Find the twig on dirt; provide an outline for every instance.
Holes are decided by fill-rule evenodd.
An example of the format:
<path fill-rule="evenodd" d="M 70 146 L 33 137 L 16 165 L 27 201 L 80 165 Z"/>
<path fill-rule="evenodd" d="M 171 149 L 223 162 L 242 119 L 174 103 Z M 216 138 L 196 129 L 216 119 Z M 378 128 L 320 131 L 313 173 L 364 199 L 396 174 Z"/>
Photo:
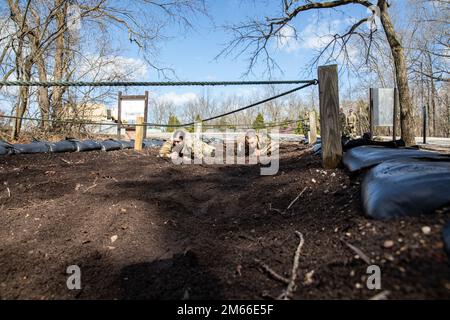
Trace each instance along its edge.
<path fill-rule="evenodd" d="M 11 198 L 11 192 L 9 188 L 10 187 L 6 187 L 8 196 L 8 198 Z"/>
<path fill-rule="evenodd" d="M 386 290 L 387 291 L 384 291 L 376 295 L 369 299 L 370 300 L 387 300 L 389 295 L 390 295 L 390 291 Z"/>
<path fill-rule="evenodd" d="M 366 263 L 369 265 L 371 264 L 370 258 L 360 249 L 357 247 L 347 242 L 343 239 L 340 239 L 341 241 L 353 251 Z"/>
<path fill-rule="evenodd" d="M 93 183 L 93 185 L 92 185 L 82 192 L 85 193 L 86 193 L 97 186 L 96 181 L 97 183 L 98 177 L 96 177 Z"/>
<path fill-rule="evenodd" d="M 260 260 L 258 259 L 254 259 L 254 261 L 260 265 L 264 271 L 270 275 L 274 280 L 277 280 L 285 284 L 289 284 L 290 280 L 280 275 L 272 269 L 267 265 Z"/>
<path fill-rule="evenodd" d="M 272 208 L 272 203 L 269 203 L 269 211 L 274 211 L 282 215 L 285 213 L 285 212 L 275 208 Z"/>
<path fill-rule="evenodd" d="M 295 231 L 296 234 L 299 238 L 299 244 L 296 250 L 294 257 L 290 278 L 288 279 L 280 275 L 268 266 L 256 258 L 254 261 L 260 264 L 264 271 L 268 273 L 272 278 L 281 282 L 287 285 L 286 289 L 277 297 L 277 300 L 289 300 L 292 296 L 297 288 L 296 283 L 300 257 L 302 248 L 304 244 L 304 238 L 301 232 Z"/>
<path fill-rule="evenodd" d="M 286 211 L 290 209 L 299 199 L 304 193 L 307 189 L 307 187 L 305 187 L 299 194 L 289 205 L 286 210 Z"/>
<path fill-rule="evenodd" d="M 63 158 L 60 159 L 60 160 L 65 163 L 71 165 L 74 163 Z"/>
<path fill-rule="evenodd" d="M 302 248 L 304 244 L 304 239 L 303 234 L 297 231 L 295 232 L 299 238 L 299 244 L 295 253 L 292 270 L 291 273 L 291 277 L 288 285 L 286 289 L 278 296 L 277 300 L 289 300 L 292 296 L 296 289 L 296 284 L 297 274 L 299 266 L 299 261 L 301 253 Z"/>

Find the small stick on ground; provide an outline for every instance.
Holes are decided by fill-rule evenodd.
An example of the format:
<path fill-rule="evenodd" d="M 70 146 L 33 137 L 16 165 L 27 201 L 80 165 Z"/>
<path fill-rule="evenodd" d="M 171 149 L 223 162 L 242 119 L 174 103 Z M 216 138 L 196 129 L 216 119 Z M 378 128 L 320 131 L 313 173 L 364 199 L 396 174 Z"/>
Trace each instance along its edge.
<path fill-rule="evenodd" d="M 260 265 L 263 269 L 266 272 L 275 280 L 277 280 L 285 284 L 289 284 L 290 280 L 280 275 L 272 269 L 267 265 L 258 259 L 254 259 L 254 261 Z"/>
<path fill-rule="evenodd" d="M 296 283 L 300 257 L 302 248 L 304 244 L 304 239 L 303 234 L 297 231 L 295 232 L 299 239 L 299 244 L 295 252 L 293 264 L 290 278 L 288 279 L 280 275 L 268 266 L 256 258 L 254 261 L 258 263 L 263 269 L 266 272 L 274 279 L 283 283 L 287 285 L 286 289 L 277 297 L 277 300 L 289 300 L 295 292 L 296 288 Z"/>
<path fill-rule="evenodd" d="M 294 293 L 296 289 L 296 284 L 297 274 L 299 266 L 299 261 L 301 253 L 302 248 L 304 244 L 304 239 L 303 234 L 297 231 L 295 232 L 299 238 L 299 244 L 295 253 L 292 270 L 291 273 L 291 277 L 288 285 L 286 289 L 279 295 L 277 299 L 280 300 L 289 300 L 292 296 Z"/>
<path fill-rule="evenodd" d="M 298 200 L 304 193 L 307 189 L 307 187 L 305 187 L 299 194 L 289 205 L 286 210 L 286 211 L 290 209 Z"/>
<path fill-rule="evenodd" d="M 370 300 L 387 300 L 389 295 L 390 295 L 390 291 L 386 290 L 387 291 L 384 291 L 380 293 L 369 299 Z"/>
<path fill-rule="evenodd" d="M 94 181 L 93 185 L 92 185 L 85 190 L 84 191 L 83 193 L 87 193 L 88 191 L 96 187 L 97 185 L 96 183 L 98 179 L 98 177 L 96 177 Z"/>
<path fill-rule="evenodd" d="M 11 192 L 9 188 L 10 187 L 6 187 L 8 196 L 8 198 L 11 198 Z"/>
<path fill-rule="evenodd" d="M 371 263 L 370 259 L 362 250 L 351 244 L 342 239 L 339 239 L 346 245 L 360 257 L 363 261 L 369 265 L 371 265 Z"/>
<path fill-rule="evenodd" d="M 71 165 L 74 163 L 63 158 L 60 159 L 60 160 L 65 163 Z"/>
<path fill-rule="evenodd" d="M 272 208 L 272 204 L 270 202 L 269 205 L 269 211 L 274 211 L 280 214 L 283 214 L 286 213 L 276 208 Z"/>

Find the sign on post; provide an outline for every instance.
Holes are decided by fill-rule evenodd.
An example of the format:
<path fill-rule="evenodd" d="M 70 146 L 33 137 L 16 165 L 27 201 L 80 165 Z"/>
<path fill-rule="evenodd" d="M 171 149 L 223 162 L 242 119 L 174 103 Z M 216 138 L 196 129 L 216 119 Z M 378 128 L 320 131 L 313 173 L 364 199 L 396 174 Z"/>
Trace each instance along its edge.
<path fill-rule="evenodd" d="M 393 127 L 393 140 L 395 141 L 397 137 L 397 126 L 396 117 L 399 105 L 398 92 L 397 88 L 370 88 L 370 133 L 372 137 L 374 134 L 374 126 L 380 126 Z"/>
<path fill-rule="evenodd" d="M 144 123 L 147 123 L 148 109 L 149 95 L 147 90 L 144 95 L 130 95 L 126 96 L 119 92 L 118 101 L 118 137 L 120 140 L 121 134 L 121 128 L 124 127 L 123 117 L 130 123 L 134 122 L 137 116 L 144 115 Z M 146 136 L 147 127 L 143 125 L 143 137 L 145 140 Z"/>
<path fill-rule="evenodd" d="M 373 107 L 372 112 L 373 126 L 393 126 L 394 112 L 394 88 L 372 88 Z"/>

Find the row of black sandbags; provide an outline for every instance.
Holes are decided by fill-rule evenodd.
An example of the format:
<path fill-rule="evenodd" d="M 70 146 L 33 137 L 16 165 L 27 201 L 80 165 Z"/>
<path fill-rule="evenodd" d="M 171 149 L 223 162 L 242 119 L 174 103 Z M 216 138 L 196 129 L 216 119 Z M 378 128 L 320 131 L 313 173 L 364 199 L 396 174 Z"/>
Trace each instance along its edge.
<path fill-rule="evenodd" d="M 345 153 L 343 161 L 346 168 L 351 174 L 364 173 L 361 189 L 364 214 L 372 218 L 382 220 L 412 216 L 433 214 L 436 210 L 450 206 L 450 155 L 408 148 L 391 148 L 367 145 L 354 148 Z M 450 258 L 450 221 L 443 230 L 443 238 L 447 254 Z"/>
<path fill-rule="evenodd" d="M 350 139 L 343 137 L 341 141 L 342 143 L 342 147 L 344 152 L 361 146 L 380 146 L 389 148 L 393 148 L 404 147 L 406 143 L 402 140 L 388 141 L 377 141 L 373 140 L 365 133 L 362 138 L 354 139 Z M 321 142 L 320 137 L 314 145 L 313 150 L 313 154 L 319 154 L 321 151 Z M 307 141 L 304 143 L 308 143 Z"/>
<path fill-rule="evenodd" d="M 82 152 L 95 151 L 112 151 L 126 149 L 133 149 L 135 142 L 133 141 L 115 140 L 111 139 L 102 141 L 88 140 L 83 141 L 72 139 L 68 139 L 58 142 L 47 142 L 37 141 L 27 144 L 11 144 L 0 141 L 0 155 L 17 154 L 27 154 L 50 153 Z M 144 148 L 148 148 L 161 146 L 164 142 L 161 140 L 146 140 L 142 143 Z"/>

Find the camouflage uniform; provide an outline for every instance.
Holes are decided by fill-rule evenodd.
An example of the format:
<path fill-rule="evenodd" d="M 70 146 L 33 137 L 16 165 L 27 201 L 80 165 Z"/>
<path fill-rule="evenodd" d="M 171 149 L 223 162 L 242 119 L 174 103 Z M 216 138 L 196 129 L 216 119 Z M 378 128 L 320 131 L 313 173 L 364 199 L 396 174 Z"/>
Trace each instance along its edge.
<path fill-rule="evenodd" d="M 215 148 L 198 139 L 188 140 L 184 141 L 181 149 L 177 151 L 177 146 L 174 146 L 173 141 L 171 140 L 166 141 L 160 149 L 159 156 L 163 158 L 170 158 L 173 152 L 178 152 L 179 156 L 182 157 L 194 158 L 202 159 L 206 156 L 211 156 L 215 153 Z"/>
<path fill-rule="evenodd" d="M 347 136 L 348 134 L 347 122 L 347 118 L 344 112 L 340 112 L 339 115 L 340 124 L 341 134 L 343 136 Z"/>
<path fill-rule="evenodd" d="M 271 140 L 270 136 L 266 135 L 256 134 L 257 143 L 255 148 L 251 148 L 247 142 L 245 135 L 239 136 L 237 139 L 235 154 L 241 156 L 245 154 L 245 156 L 255 155 L 256 151 L 259 151 L 259 155 L 270 156 L 272 152 L 276 150 L 277 147 L 275 145 Z"/>
<path fill-rule="evenodd" d="M 348 130 L 351 138 L 355 138 L 356 136 L 356 130 L 357 118 L 355 114 L 353 113 L 351 113 L 348 117 L 348 121 L 347 119 L 348 125 Z"/>

